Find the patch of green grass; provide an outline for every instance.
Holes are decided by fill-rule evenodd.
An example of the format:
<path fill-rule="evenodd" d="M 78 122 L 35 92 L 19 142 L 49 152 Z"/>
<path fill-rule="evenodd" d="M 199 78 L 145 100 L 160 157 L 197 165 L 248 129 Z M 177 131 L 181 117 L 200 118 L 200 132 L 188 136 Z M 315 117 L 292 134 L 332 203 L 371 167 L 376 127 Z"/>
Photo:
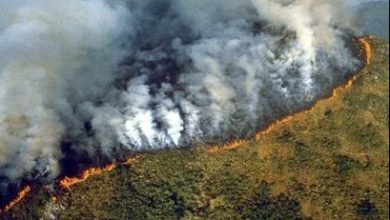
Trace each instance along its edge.
<path fill-rule="evenodd" d="M 357 161 L 347 156 L 343 155 L 337 155 L 334 160 L 335 160 L 335 172 L 342 176 L 346 176 L 352 172 L 357 169 L 361 169 L 362 167 L 362 165 Z"/>

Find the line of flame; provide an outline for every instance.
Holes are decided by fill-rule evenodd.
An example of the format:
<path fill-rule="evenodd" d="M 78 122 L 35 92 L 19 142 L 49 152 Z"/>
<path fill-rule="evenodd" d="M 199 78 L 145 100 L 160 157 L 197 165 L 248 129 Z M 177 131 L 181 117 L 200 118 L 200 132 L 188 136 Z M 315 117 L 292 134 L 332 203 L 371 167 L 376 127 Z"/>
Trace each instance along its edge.
<path fill-rule="evenodd" d="M 370 36 L 366 36 L 368 37 L 359 38 L 358 40 L 359 42 L 363 47 L 363 52 L 365 56 L 365 58 L 366 66 L 370 64 L 372 59 L 373 52 L 371 44 L 368 42 L 374 37 Z"/>
<path fill-rule="evenodd" d="M 60 186 L 65 189 L 70 189 L 71 186 L 79 183 L 84 181 L 88 179 L 89 177 L 98 175 L 104 172 L 107 172 L 113 170 L 117 166 L 114 162 L 103 167 L 95 167 L 89 168 L 83 171 L 80 176 L 74 177 L 65 177 L 59 181 Z"/>
<path fill-rule="evenodd" d="M 14 199 L 7 204 L 3 209 L 0 209 L 0 214 L 7 212 L 22 200 L 31 190 L 30 186 L 25 186 L 17 195 Z"/>
<path fill-rule="evenodd" d="M 351 87 L 353 83 L 357 78 L 355 74 L 352 78 L 342 85 L 334 89 L 329 97 L 316 101 L 310 108 L 293 114 L 285 117 L 276 121 L 272 123 L 264 129 L 255 134 L 255 140 L 259 140 L 261 137 L 270 133 L 278 128 L 294 119 L 298 115 L 303 113 L 307 113 L 311 111 L 317 107 L 322 102 L 330 98 L 336 97 L 340 95 L 347 89 Z M 206 152 L 211 153 L 216 153 L 233 149 L 243 146 L 247 142 L 246 138 L 241 140 L 236 140 L 223 145 L 219 145 L 210 147 L 205 149 Z M 365 58 L 365 64 L 364 68 L 366 68 L 371 62 L 373 52 L 371 44 L 369 42 L 370 39 L 372 39 L 372 36 L 366 36 L 368 37 L 359 38 L 358 41 L 362 47 L 361 51 Z"/>
<path fill-rule="evenodd" d="M 59 185 L 64 189 L 69 189 L 73 185 L 83 182 L 89 178 L 89 177 L 98 175 L 104 172 L 109 172 L 119 166 L 115 163 L 111 163 L 103 167 L 94 167 L 87 169 L 82 172 L 80 176 L 74 177 L 65 177 L 59 181 Z M 259 132 L 255 136 L 256 141 L 263 136 L 270 133 L 282 125 L 292 120 L 294 117 L 302 112 L 299 112 L 294 114 L 278 120 L 270 125 L 265 129 Z M 242 146 L 247 142 L 246 138 L 241 140 L 235 140 L 221 146 L 215 146 L 207 148 L 206 151 L 210 153 L 216 153 L 233 149 Z M 368 40 L 369 40 L 373 37 L 369 36 L 367 37 L 363 37 L 358 40 L 362 46 L 363 52 L 365 56 L 365 67 L 371 63 L 372 55 L 372 49 L 371 45 Z M 26 186 L 19 192 L 16 198 L 9 203 L 2 209 L 0 209 L 0 214 L 8 211 L 24 198 L 31 190 L 30 186 Z M 347 81 L 344 85 L 334 89 L 332 93 L 331 97 L 339 96 L 342 92 L 342 91 L 352 86 L 357 77 L 353 76 L 350 80 Z M 118 165 L 129 165 L 137 161 L 140 156 L 136 156 L 134 157 L 130 157 L 125 161 Z M 310 109 L 303 111 L 308 112 L 315 108 L 323 100 L 319 100 Z"/>
<path fill-rule="evenodd" d="M 140 156 L 136 156 L 134 157 L 130 157 L 125 161 L 121 163 L 118 164 L 114 162 L 107 165 L 103 167 L 95 167 L 89 168 L 83 171 L 80 176 L 72 177 L 65 177 L 59 181 L 59 185 L 64 189 L 70 189 L 70 187 L 76 184 L 83 182 L 92 176 L 95 176 L 100 174 L 104 172 L 107 172 L 111 171 L 120 165 L 129 165 L 135 162 L 139 159 Z"/>
<path fill-rule="evenodd" d="M 206 152 L 211 153 L 217 153 L 223 151 L 231 150 L 243 145 L 243 144 L 247 143 L 247 140 L 245 139 L 238 139 L 240 140 L 235 140 L 227 143 L 221 146 L 221 145 L 214 146 L 206 148 L 205 149 Z"/>

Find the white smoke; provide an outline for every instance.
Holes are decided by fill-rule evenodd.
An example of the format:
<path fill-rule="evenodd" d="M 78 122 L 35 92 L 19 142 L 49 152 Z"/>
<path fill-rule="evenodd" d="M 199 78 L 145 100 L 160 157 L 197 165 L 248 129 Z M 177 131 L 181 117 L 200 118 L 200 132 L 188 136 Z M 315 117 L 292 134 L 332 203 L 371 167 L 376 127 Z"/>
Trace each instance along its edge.
<path fill-rule="evenodd" d="M 130 0 L 117 2 L 100 0 L 70 0 L 65 3 L 58 0 L 12 1 L 0 0 L 0 177 L 5 183 L 18 181 L 22 178 L 51 180 L 60 173 L 59 160 L 70 156 L 61 147 L 61 143 L 66 141 L 74 154 L 89 158 L 106 157 L 113 159 L 118 155 L 142 150 L 192 146 L 200 144 L 224 141 L 234 138 L 251 136 L 256 130 L 283 115 L 307 106 L 318 98 L 328 93 L 332 87 L 357 68 L 358 62 L 347 48 L 344 39 L 346 26 L 337 19 L 342 13 L 338 10 L 340 1 L 296 0 L 241 0 L 146 0 L 142 1 Z"/>
<path fill-rule="evenodd" d="M 85 1 L 71 0 L 65 4 L 59 0 L 51 1 L 40 0 L 36 1 L 1 1 L 0 2 L 0 173 L 13 180 L 28 174 L 33 170 L 49 174 L 53 178 L 59 173 L 58 160 L 62 157 L 59 146 L 61 140 L 69 129 L 73 130 L 74 117 L 74 105 L 82 101 L 100 96 L 106 87 L 113 79 L 113 74 L 118 62 L 124 57 L 116 42 L 124 38 L 125 30 L 123 24 L 129 19 L 128 12 L 123 6 L 110 7 L 102 0 Z"/>

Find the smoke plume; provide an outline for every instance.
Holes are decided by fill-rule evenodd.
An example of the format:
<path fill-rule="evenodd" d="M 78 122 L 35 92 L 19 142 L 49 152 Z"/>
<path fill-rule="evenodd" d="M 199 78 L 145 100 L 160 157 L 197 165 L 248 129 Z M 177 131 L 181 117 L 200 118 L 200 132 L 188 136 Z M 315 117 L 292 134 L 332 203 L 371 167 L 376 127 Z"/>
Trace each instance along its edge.
<path fill-rule="evenodd" d="M 236 138 L 250 137 L 257 130 L 281 116 L 305 107 L 329 92 L 333 86 L 341 82 L 360 65 L 347 45 L 350 33 L 348 24 L 342 22 L 345 15 L 341 2 L 320 0 L 145 0 L 108 1 L 102 0 L 69 0 L 65 3 L 59 0 L 10 1 L 0 0 L 0 195 L 5 197 L 12 187 L 18 187 L 21 182 L 50 182 L 70 167 L 79 168 L 85 163 L 97 164 L 101 160 L 115 160 L 133 152 L 167 148 L 186 147 L 223 142 Z"/>

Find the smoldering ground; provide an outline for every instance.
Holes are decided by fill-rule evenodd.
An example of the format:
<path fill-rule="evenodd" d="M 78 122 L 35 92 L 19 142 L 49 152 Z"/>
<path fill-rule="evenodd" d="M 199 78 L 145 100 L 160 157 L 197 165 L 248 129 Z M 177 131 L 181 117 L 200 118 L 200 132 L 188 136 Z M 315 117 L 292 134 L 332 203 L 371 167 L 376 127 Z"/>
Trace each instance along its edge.
<path fill-rule="evenodd" d="M 0 0 L 0 191 L 2 204 L 22 182 L 48 183 L 62 173 L 73 172 L 88 164 L 98 164 L 103 160 L 117 160 L 132 152 L 168 148 L 185 147 L 222 142 L 236 138 L 250 137 L 257 130 L 281 116 L 305 107 L 329 92 L 333 86 L 341 82 L 359 67 L 360 62 L 352 53 L 348 42 L 353 33 L 343 6 L 340 1 L 298 0 L 211 0 L 146 0 L 142 1 L 132 0 L 70 0 L 65 3 L 58 0 L 12 1 Z"/>

